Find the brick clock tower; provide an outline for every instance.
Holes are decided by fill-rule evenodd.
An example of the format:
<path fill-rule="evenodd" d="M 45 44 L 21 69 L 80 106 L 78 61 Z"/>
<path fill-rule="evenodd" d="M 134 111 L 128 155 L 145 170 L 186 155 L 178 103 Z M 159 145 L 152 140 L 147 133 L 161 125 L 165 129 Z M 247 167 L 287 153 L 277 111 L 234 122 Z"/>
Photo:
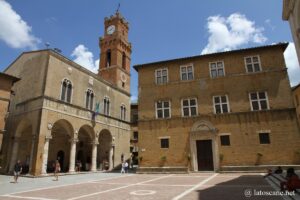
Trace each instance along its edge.
<path fill-rule="evenodd" d="M 124 19 L 118 11 L 114 15 L 109 18 L 105 18 L 104 25 L 104 36 L 99 38 L 100 56 L 99 71 L 99 75 L 104 79 L 110 82 L 122 90 L 130 93 L 130 65 L 131 47 L 131 43 L 128 42 L 128 34 L 129 26 L 128 22 Z"/>

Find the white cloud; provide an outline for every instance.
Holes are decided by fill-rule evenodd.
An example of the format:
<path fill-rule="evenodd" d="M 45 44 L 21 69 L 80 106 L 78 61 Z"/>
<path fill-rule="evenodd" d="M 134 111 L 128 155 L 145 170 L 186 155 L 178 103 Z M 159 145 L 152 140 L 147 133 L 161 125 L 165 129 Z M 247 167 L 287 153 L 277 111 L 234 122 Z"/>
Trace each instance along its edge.
<path fill-rule="evenodd" d="M 291 85 L 292 86 L 294 86 L 300 82 L 300 69 L 298 60 L 294 43 L 290 43 L 286 50 L 285 50 L 284 54 L 286 65 L 288 69 L 288 73 Z"/>
<path fill-rule="evenodd" d="M 275 30 L 275 26 L 272 24 L 270 19 L 266 19 L 265 22 L 271 29 L 272 31 Z"/>
<path fill-rule="evenodd" d="M 137 103 L 138 99 L 138 97 L 134 95 L 132 95 L 131 98 L 131 103 Z"/>
<path fill-rule="evenodd" d="M 71 56 L 75 57 L 74 62 L 75 62 L 91 71 L 95 73 L 98 73 L 99 59 L 95 61 L 94 62 L 94 58 L 93 53 L 88 50 L 89 49 L 84 46 L 85 45 L 79 44 L 73 51 L 71 55 Z"/>
<path fill-rule="evenodd" d="M 255 26 L 255 22 L 248 20 L 245 15 L 237 13 L 232 13 L 229 17 L 225 18 L 220 16 L 209 16 L 207 26 L 209 34 L 208 44 L 206 46 L 202 51 L 201 54 L 204 54 L 221 51 L 226 51 L 238 48 L 240 46 L 247 44 L 251 42 L 261 44 L 266 42 L 267 38 L 263 34 L 263 28 Z"/>
<path fill-rule="evenodd" d="M 32 32 L 32 28 L 29 26 L 27 24 L 12 8 L 10 4 L 3 0 L 0 0 L 0 25 L 1 29 L 0 34 L 0 40 L 2 40 L 9 46 L 13 48 L 26 48 L 35 49 L 37 48 L 37 44 L 40 43 L 40 39 L 36 38 L 31 32 Z"/>

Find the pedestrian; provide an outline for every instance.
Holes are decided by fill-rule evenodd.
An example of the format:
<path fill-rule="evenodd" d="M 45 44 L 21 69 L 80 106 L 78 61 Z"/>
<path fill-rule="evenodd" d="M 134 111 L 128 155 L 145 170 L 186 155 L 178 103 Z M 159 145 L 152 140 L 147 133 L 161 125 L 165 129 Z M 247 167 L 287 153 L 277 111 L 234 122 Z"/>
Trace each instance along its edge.
<path fill-rule="evenodd" d="M 17 183 L 18 178 L 22 171 L 22 166 L 20 160 L 18 160 L 14 167 L 14 183 Z"/>
<path fill-rule="evenodd" d="M 122 162 L 121 167 L 121 174 L 124 173 L 125 173 L 125 164 L 126 163 Z"/>
<path fill-rule="evenodd" d="M 58 181 L 58 174 L 61 170 L 59 161 L 57 159 L 55 163 L 54 175 L 55 179 L 53 180 Z"/>
<path fill-rule="evenodd" d="M 127 161 L 125 163 L 125 173 L 128 173 L 128 169 L 129 165 Z"/>

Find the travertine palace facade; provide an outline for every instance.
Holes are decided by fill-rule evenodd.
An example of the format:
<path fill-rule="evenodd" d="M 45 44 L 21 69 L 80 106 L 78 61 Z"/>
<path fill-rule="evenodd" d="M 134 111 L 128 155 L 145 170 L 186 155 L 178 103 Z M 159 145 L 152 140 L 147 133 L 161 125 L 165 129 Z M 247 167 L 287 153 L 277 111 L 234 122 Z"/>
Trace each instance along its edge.
<path fill-rule="evenodd" d="M 139 73 L 139 120 L 138 124 L 139 136 L 140 171 L 154 170 L 154 168 L 169 169 L 175 168 L 184 170 L 188 168 L 193 171 L 206 171 L 223 169 L 227 170 L 233 167 L 246 167 L 266 165 L 287 165 L 300 163 L 300 138 L 299 127 L 283 54 L 288 44 L 278 43 L 280 44 L 188 57 L 133 66 Z"/>
<path fill-rule="evenodd" d="M 94 74 L 60 54 L 52 50 L 42 50 L 22 53 L 4 72 L 22 79 L 13 86 L 16 95 L 12 97 L 6 132 L 2 149 L 3 163 L 2 168 L 3 172 L 11 172 L 18 158 L 24 166 L 23 170 L 34 175 L 44 174 L 52 171 L 52 163 L 58 158 L 63 172 L 74 172 L 77 161 L 82 163 L 82 170 L 91 171 L 114 168 L 121 163 L 121 158 L 129 158 L 130 124 L 130 65 L 131 45 L 128 41 L 128 24 L 118 12 L 109 18 L 105 18 L 105 35 L 99 39 L 100 57 L 99 74 Z"/>

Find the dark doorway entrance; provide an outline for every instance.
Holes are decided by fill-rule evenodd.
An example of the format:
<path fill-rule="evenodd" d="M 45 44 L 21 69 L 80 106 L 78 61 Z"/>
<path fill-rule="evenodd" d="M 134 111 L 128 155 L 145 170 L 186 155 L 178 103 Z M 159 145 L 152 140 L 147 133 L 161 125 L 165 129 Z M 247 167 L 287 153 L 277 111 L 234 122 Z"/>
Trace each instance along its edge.
<path fill-rule="evenodd" d="M 57 154 L 57 160 L 59 161 L 61 170 L 63 172 L 65 172 L 64 167 L 64 153 L 65 155 L 64 151 L 59 151 Z"/>
<path fill-rule="evenodd" d="M 212 140 L 198 140 L 196 141 L 197 151 L 198 169 L 198 171 L 212 171 L 214 170 L 213 163 L 212 144 Z"/>

